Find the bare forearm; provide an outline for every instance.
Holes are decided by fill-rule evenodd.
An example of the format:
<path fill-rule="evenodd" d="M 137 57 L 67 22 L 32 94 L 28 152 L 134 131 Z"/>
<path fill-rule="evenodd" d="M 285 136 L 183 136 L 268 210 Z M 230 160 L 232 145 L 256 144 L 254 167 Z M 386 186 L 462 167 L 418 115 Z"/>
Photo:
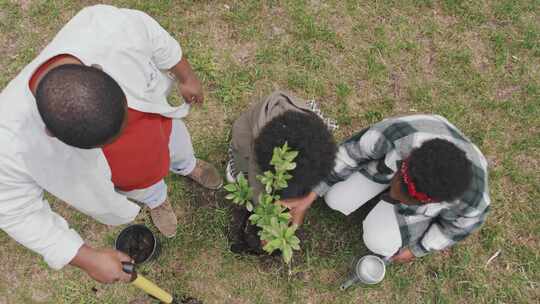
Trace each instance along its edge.
<path fill-rule="evenodd" d="M 311 204 L 316 200 L 318 196 L 314 191 L 310 191 L 306 197 L 306 198 L 310 203 Z"/>
<path fill-rule="evenodd" d="M 290 212 L 292 216 L 292 223 L 296 225 L 301 225 L 308 210 L 316 199 L 318 194 L 312 191 L 303 197 L 298 199 L 289 200 L 285 200 L 282 204 L 290 209 Z"/>
<path fill-rule="evenodd" d="M 170 69 L 170 72 L 173 73 L 180 83 L 185 83 L 190 81 L 191 80 L 198 80 L 198 79 L 191 66 L 185 57 L 181 57 L 183 58 L 174 66 Z"/>
<path fill-rule="evenodd" d="M 202 103 L 204 100 L 204 95 L 202 85 L 190 65 L 188 61 L 183 57 L 174 67 L 169 70 L 178 78 L 180 92 L 184 99 L 188 103 Z"/>
<path fill-rule="evenodd" d="M 94 249 L 89 246 L 85 244 L 83 244 L 78 251 L 76 255 L 69 264 L 73 266 L 75 266 L 84 270 L 91 266 L 92 258 Z"/>
<path fill-rule="evenodd" d="M 97 281 L 103 283 L 113 283 L 119 281 L 128 282 L 131 280 L 131 276 L 123 271 L 122 266 L 122 262 L 129 262 L 133 263 L 133 259 L 121 252 L 111 249 L 95 249 L 87 245 L 83 245 L 72 260 L 70 264 L 83 270 L 91 277 Z"/>

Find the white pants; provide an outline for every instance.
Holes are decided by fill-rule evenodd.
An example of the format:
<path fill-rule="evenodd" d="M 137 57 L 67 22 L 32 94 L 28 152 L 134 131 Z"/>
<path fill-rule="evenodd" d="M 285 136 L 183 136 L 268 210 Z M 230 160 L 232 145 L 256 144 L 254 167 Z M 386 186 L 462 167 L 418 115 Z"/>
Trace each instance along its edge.
<path fill-rule="evenodd" d="M 363 223 L 363 237 L 366 247 L 371 251 L 377 254 L 387 257 L 391 256 L 398 252 L 402 245 L 401 235 L 393 205 L 381 200 L 369 213 Z M 329 190 L 325 196 L 325 201 L 329 207 L 342 213 L 348 215 L 360 207 L 368 201 L 388 188 L 389 184 L 379 184 L 367 178 L 363 175 L 359 173 L 354 173 L 344 181 L 337 183 Z"/>
<path fill-rule="evenodd" d="M 170 171 L 184 176 L 190 174 L 196 166 L 196 160 L 190 136 L 184 122 L 178 119 L 173 119 L 171 134 L 169 142 L 170 164 Z M 154 208 L 164 203 L 167 197 L 167 186 L 163 179 L 151 186 L 144 189 L 138 189 L 130 191 L 118 191 L 129 198 L 138 202 L 145 204 L 150 208 Z"/>

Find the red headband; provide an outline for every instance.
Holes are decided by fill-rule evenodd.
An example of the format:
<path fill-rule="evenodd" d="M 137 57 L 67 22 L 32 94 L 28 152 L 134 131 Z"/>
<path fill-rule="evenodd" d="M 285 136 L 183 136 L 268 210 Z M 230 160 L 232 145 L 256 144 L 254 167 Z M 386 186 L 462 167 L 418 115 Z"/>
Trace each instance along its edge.
<path fill-rule="evenodd" d="M 408 162 L 408 160 L 403 160 L 401 168 L 401 172 L 403 179 L 404 182 L 407 186 L 408 192 L 411 197 L 421 202 L 428 203 L 433 201 L 433 199 L 427 195 L 428 194 L 416 190 L 416 187 L 414 183 L 410 177 L 408 173 L 409 169 Z"/>

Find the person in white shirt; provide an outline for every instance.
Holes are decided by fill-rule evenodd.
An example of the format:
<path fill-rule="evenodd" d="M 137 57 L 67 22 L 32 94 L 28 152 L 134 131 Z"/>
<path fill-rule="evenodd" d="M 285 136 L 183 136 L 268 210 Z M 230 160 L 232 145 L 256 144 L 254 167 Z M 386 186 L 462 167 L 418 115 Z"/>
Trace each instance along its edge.
<path fill-rule="evenodd" d="M 121 262 L 132 260 L 126 254 L 110 249 L 98 249 L 89 247 L 63 218 L 51 210 L 43 195 L 45 190 L 80 211 L 105 224 L 116 225 L 132 222 L 141 208 L 127 199 L 129 198 L 146 204 L 155 210 L 156 217 L 166 218 L 165 230 L 175 232 L 176 219 L 166 197 L 166 187 L 162 180 L 147 188 L 130 191 L 115 190 L 114 175 L 102 148 L 124 136 L 123 130 L 129 127 L 128 110 L 173 119 L 169 145 L 170 155 L 170 171 L 190 177 L 208 188 L 217 189 L 222 181 L 214 167 L 195 159 L 187 129 L 180 119 L 188 114 L 190 103 L 201 103 L 204 99 L 200 82 L 185 59 L 179 44 L 154 19 L 140 11 L 98 5 L 83 9 L 65 25 L 48 46 L 10 82 L 0 95 L 0 208 L 0 228 L 18 242 L 41 255 L 51 268 L 60 269 L 69 264 L 79 267 L 102 284 L 130 280 L 130 276 L 123 272 Z M 178 107 L 168 105 L 167 96 L 176 79 L 186 103 Z"/>

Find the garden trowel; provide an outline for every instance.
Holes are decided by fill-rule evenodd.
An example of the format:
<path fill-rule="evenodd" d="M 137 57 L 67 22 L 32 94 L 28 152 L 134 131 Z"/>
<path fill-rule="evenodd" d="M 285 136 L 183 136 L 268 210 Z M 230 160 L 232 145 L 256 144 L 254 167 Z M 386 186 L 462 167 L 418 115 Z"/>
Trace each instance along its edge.
<path fill-rule="evenodd" d="M 172 304 L 179 304 L 183 303 L 188 304 L 203 304 L 202 302 L 196 299 L 192 298 L 186 298 L 178 299 L 152 282 L 141 275 L 137 274 L 135 270 L 135 264 L 127 262 L 122 262 L 123 267 L 123 271 L 127 273 L 132 275 L 132 279 L 131 284 L 132 284 L 141 289 L 151 296 L 159 300 L 163 303 Z"/>

